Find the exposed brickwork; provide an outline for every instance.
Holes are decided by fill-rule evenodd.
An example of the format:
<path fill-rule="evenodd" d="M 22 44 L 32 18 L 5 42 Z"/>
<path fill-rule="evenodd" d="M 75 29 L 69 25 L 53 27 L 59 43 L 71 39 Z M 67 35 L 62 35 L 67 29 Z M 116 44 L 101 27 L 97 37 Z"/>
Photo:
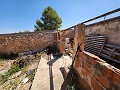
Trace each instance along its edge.
<path fill-rule="evenodd" d="M 58 33 L 52 31 L 48 32 L 38 32 L 22 33 L 12 34 L 8 34 L 0 35 L 0 54 L 6 53 L 5 54 L 13 53 L 26 52 L 24 51 L 37 50 L 44 49 L 46 47 L 50 44 L 54 44 L 52 43 L 57 42 L 57 36 L 56 34 Z"/>
<path fill-rule="evenodd" d="M 76 60 L 74 65 L 75 69 L 76 70 L 78 75 L 80 79 L 79 81 L 82 87 L 86 90 L 119 90 L 120 88 L 120 70 L 119 70 L 112 66 L 108 64 L 104 61 L 102 60 L 98 57 L 94 55 L 84 51 L 82 52 L 80 54 L 80 51 L 76 57 Z"/>
<path fill-rule="evenodd" d="M 102 60 L 98 57 L 94 55 L 84 51 L 83 52 L 79 52 L 75 58 L 76 60 L 74 64 L 74 67 L 78 75 L 78 77 L 80 85 L 83 89 L 84 90 L 119 90 L 120 88 L 120 70 L 108 64 L 104 61 Z M 110 43 L 120 45 L 120 41 L 117 39 L 120 35 L 120 27 L 119 29 L 120 21 L 120 17 L 118 18 L 116 18 L 100 22 L 87 26 L 85 28 L 86 35 L 93 34 L 99 34 L 107 36 L 107 43 Z M 59 48 L 64 51 L 65 43 L 64 41 L 66 36 L 71 36 L 69 35 L 73 33 L 67 33 L 67 30 L 65 30 L 66 34 L 64 33 L 61 40 L 62 42 L 61 46 L 63 47 Z M 75 34 L 74 32 L 73 34 Z"/>
<path fill-rule="evenodd" d="M 120 39 L 118 39 L 120 36 L 120 16 L 118 17 L 107 20 L 96 23 L 86 26 L 85 30 L 86 34 L 87 35 L 92 34 L 96 34 L 105 35 L 107 38 L 107 43 L 116 44 L 116 45 L 120 45 Z"/>
<path fill-rule="evenodd" d="M 65 30 L 66 34 L 66 38 L 70 38 L 70 39 L 75 37 L 75 30 L 73 29 L 69 29 L 71 30 Z"/>
<path fill-rule="evenodd" d="M 63 30 L 59 32 L 60 36 L 59 44 L 60 52 L 60 53 L 64 53 L 65 51 L 65 39 L 66 37 L 65 30 Z"/>

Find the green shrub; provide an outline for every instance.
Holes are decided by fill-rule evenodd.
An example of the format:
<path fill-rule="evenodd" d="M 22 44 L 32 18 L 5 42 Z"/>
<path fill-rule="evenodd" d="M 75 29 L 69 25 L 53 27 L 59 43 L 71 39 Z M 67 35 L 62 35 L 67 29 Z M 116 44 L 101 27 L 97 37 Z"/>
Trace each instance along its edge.
<path fill-rule="evenodd" d="M 12 65 L 8 71 L 1 75 L 0 76 L 0 81 L 1 83 L 0 84 L 2 84 L 7 81 L 10 76 L 17 72 L 21 70 L 21 68 L 17 65 Z"/>
<path fill-rule="evenodd" d="M 0 66 L 4 65 L 5 61 L 5 59 L 0 59 Z"/>
<path fill-rule="evenodd" d="M 20 67 L 17 65 L 12 65 L 8 71 L 8 72 L 10 76 L 15 73 L 19 71 L 20 71 Z"/>

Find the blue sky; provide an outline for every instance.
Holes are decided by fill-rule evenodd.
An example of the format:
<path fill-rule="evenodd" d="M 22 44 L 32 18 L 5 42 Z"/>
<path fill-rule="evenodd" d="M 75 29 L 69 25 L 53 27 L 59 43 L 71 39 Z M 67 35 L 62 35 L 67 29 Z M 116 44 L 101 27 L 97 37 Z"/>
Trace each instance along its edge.
<path fill-rule="evenodd" d="M 62 19 L 63 23 L 62 22 L 62 27 L 59 29 L 64 29 L 77 24 L 84 21 L 99 15 L 115 9 L 120 7 L 120 0 L 0 0 L 0 33 L 12 33 L 26 30 L 33 31 L 36 19 L 40 18 L 41 17 L 41 13 L 47 6 L 51 6 L 54 10 L 56 10 L 58 14 Z M 106 19 L 109 18 L 116 16 L 120 16 L 120 12 L 117 13 L 110 16 L 107 16 Z M 104 20 L 103 18 L 100 20 Z"/>

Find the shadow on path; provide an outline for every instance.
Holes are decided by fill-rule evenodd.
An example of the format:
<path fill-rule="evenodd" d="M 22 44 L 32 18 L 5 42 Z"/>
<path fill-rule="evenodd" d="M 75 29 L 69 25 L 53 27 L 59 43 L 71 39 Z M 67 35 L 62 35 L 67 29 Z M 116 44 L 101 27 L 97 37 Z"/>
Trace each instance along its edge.
<path fill-rule="evenodd" d="M 72 69 L 67 73 L 67 76 L 65 76 L 64 81 L 62 85 L 60 90 L 82 90 L 79 85 L 78 77 L 76 72 Z M 59 68 L 63 71 L 64 71 L 64 68 Z M 64 73 L 63 76 L 64 78 Z"/>
<path fill-rule="evenodd" d="M 54 57 L 54 58 L 47 62 L 47 64 L 52 66 L 54 62 L 58 60 L 59 58 L 58 57 Z"/>
<path fill-rule="evenodd" d="M 64 80 L 66 79 L 67 75 L 67 73 L 64 67 L 60 67 L 60 70 L 63 76 Z"/>
<path fill-rule="evenodd" d="M 53 65 L 49 65 L 49 71 L 50 83 L 50 90 L 54 90 L 54 86 L 53 79 L 52 66 Z"/>
<path fill-rule="evenodd" d="M 58 60 L 57 56 L 56 58 L 55 56 L 53 59 L 47 62 L 47 63 L 49 66 L 49 71 L 50 83 L 50 90 L 54 90 L 54 86 L 53 77 L 52 66 L 54 62 Z M 50 56 L 50 58 L 51 58 L 51 57 Z"/>

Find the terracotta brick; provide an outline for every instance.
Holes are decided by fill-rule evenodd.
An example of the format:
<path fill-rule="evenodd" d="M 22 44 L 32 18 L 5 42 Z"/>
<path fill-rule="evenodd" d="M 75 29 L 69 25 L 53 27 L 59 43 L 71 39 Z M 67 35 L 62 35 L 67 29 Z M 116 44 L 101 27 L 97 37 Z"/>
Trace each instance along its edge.
<path fill-rule="evenodd" d="M 102 71 L 103 76 L 104 76 L 109 79 L 110 78 L 114 77 L 113 76 L 113 70 L 105 66 Z"/>
<path fill-rule="evenodd" d="M 91 90 L 91 87 L 89 85 L 87 80 L 83 79 L 82 80 L 82 85 L 84 89 L 85 90 Z"/>
<path fill-rule="evenodd" d="M 81 56 L 83 55 L 81 54 L 83 53 L 79 52 L 75 59 L 76 59 L 75 62 L 75 66 L 76 68 L 81 67 L 82 60 L 83 60 Z"/>
<path fill-rule="evenodd" d="M 113 79 L 116 79 L 119 83 L 120 86 L 120 72 L 113 72 Z"/>
<path fill-rule="evenodd" d="M 77 58 L 75 61 L 75 68 L 79 68 L 80 66 L 80 60 Z"/>
<path fill-rule="evenodd" d="M 84 52 L 80 52 L 80 56 L 79 57 L 81 61 L 83 58 Z"/>
<path fill-rule="evenodd" d="M 97 81 L 95 78 L 91 78 L 91 83 L 93 90 L 105 90 L 105 88 L 98 82 Z"/>
<path fill-rule="evenodd" d="M 110 86 L 110 81 L 107 79 L 108 78 L 102 75 L 99 75 L 95 74 L 94 77 L 98 82 L 106 88 L 109 88 Z"/>
<path fill-rule="evenodd" d="M 92 74 L 92 71 L 90 66 L 88 66 L 88 63 L 84 61 L 84 69 L 90 74 Z"/>
<path fill-rule="evenodd" d="M 114 88 L 114 90 L 120 90 L 120 82 L 119 82 L 115 79 L 113 79 L 110 81 L 111 85 L 110 83 L 111 87 L 109 88 Z"/>
<path fill-rule="evenodd" d="M 96 65 L 97 61 L 97 59 L 90 56 L 88 57 L 88 61 L 94 65 Z"/>
<path fill-rule="evenodd" d="M 84 75 L 82 76 L 86 78 L 89 74 L 87 71 L 82 68 L 81 70 L 81 74 Z"/>
<path fill-rule="evenodd" d="M 60 45 L 60 51 L 62 54 L 65 50 L 65 46 L 64 45 Z"/>
<path fill-rule="evenodd" d="M 106 65 L 103 69 L 103 71 L 104 75 L 109 74 L 109 76 L 112 76 L 113 71 L 112 70 L 109 66 L 109 69 Z"/>

